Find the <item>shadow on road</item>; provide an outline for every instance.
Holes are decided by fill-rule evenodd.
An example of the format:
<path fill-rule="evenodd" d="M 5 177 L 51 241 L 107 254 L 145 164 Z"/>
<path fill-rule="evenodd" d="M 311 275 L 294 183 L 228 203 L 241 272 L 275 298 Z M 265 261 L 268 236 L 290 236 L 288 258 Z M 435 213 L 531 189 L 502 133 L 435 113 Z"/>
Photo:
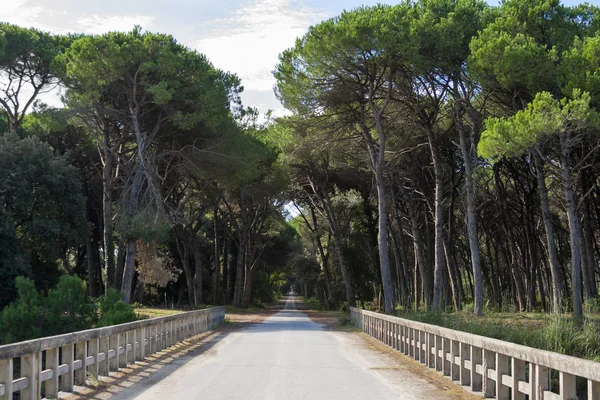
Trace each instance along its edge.
<path fill-rule="evenodd" d="M 102 377 L 98 380 L 88 380 L 88 386 L 77 386 L 74 393 L 61 393 L 61 398 L 72 400 L 95 399 L 99 400 L 121 398 L 125 399 L 141 393 L 146 389 L 170 375 L 189 361 L 200 354 L 209 352 L 217 343 L 229 335 L 233 330 L 225 328 L 200 334 L 145 358 L 145 360 L 121 369 L 116 373 L 111 373 L 110 377 Z"/>

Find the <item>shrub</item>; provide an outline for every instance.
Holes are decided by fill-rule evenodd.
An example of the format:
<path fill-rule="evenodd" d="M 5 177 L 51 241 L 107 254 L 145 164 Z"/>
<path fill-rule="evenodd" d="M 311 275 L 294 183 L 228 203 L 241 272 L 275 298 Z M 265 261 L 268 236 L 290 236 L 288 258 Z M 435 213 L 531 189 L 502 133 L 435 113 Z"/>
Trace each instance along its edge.
<path fill-rule="evenodd" d="M 137 320 L 133 305 L 127 305 L 123 302 L 121 293 L 113 289 L 109 289 L 106 294 L 94 302 L 86 294 L 86 285 L 80 278 L 72 276 L 62 276 L 55 288 L 50 290 L 46 298 L 38 292 L 33 281 L 23 277 L 17 277 L 15 281 L 18 297 L 0 313 L 0 343 L 9 343 L 83 330 L 99 326 L 106 326 L 134 321 Z"/>
<path fill-rule="evenodd" d="M 47 322 L 45 335 L 54 335 L 86 329 L 93 325 L 96 318 L 96 312 L 95 307 L 86 294 L 86 283 L 77 277 L 64 275 L 60 278 L 59 282 L 55 288 L 50 290 L 46 299 L 46 317 Z"/>
<path fill-rule="evenodd" d="M 351 326 L 352 324 L 352 322 L 349 314 L 347 313 L 342 313 L 339 317 L 339 325 L 342 327 L 347 326 Z"/>
<path fill-rule="evenodd" d="M 122 300 L 122 294 L 114 289 L 111 288 L 107 290 L 106 294 L 98 299 L 97 304 L 98 306 L 99 320 L 96 326 L 101 327 L 125 323 L 135 321 L 137 318 L 133 305 L 127 305 Z"/>
<path fill-rule="evenodd" d="M 4 308 L 0 316 L 0 341 L 7 343 L 41 337 L 44 331 L 43 306 L 42 297 L 36 289 L 32 280 L 20 276 L 15 279 L 15 284 L 17 291 L 17 299 L 12 303 Z"/>

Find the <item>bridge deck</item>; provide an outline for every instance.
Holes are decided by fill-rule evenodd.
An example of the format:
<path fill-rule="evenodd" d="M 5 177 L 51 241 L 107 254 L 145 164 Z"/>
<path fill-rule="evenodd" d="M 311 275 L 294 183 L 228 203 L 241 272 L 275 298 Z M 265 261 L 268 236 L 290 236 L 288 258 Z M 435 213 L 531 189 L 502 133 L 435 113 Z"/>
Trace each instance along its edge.
<path fill-rule="evenodd" d="M 288 399 L 325 399 L 329 400 L 372 399 L 426 399 L 463 398 L 455 392 L 445 393 L 436 386 L 399 365 L 397 359 L 365 347 L 365 339 L 354 333 L 323 330 L 323 326 L 310 320 L 307 315 L 296 309 L 292 299 L 288 299 L 284 309 L 268 318 L 264 322 L 222 337 L 208 350 L 199 354 L 192 352 L 187 356 L 173 361 L 172 365 L 154 372 L 149 376 L 113 395 L 112 399 L 178 400 L 193 399 L 243 399 L 247 400 Z"/>

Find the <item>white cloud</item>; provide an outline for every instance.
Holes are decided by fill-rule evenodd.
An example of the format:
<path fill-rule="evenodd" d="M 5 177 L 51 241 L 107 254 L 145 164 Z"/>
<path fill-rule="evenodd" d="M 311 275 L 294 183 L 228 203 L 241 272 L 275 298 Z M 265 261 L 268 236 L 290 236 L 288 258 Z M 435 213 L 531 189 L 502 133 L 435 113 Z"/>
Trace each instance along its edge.
<path fill-rule="evenodd" d="M 92 34 L 100 34 L 112 31 L 130 31 L 136 25 L 141 25 L 144 29 L 148 29 L 152 24 L 154 22 L 155 18 L 151 16 L 143 15 L 128 16 L 122 15 L 113 15 L 107 16 L 94 14 L 78 18 L 76 22 L 76 30 L 82 32 Z"/>
<path fill-rule="evenodd" d="M 277 63 L 279 54 L 286 49 L 294 45 L 296 38 L 302 36 L 307 30 L 309 26 L 319 21 L 325 17 L 324 13 L 303 6 L 302 2 L 291 0 L 253 0 L 236 11 L 232 17 L 210 21 L 208 37 L 197 40 L 195 47 L 207 56 L 218 68 L 238 73 L 246 90 L 253 91 L 271 91 L 274 84 L 274 79 L 271 73 Z"/>
<path fill-rule="evenodd" d="M 2 6 L 0 6 L 0 21 L 22 26 L 26 27 L 30 27 L 34 26 L 40 28 L 39 17 L 44 11 L 43 7 L 38 5 L 34 5 L 28 0 L 8 0 L 3 2 Z"/>

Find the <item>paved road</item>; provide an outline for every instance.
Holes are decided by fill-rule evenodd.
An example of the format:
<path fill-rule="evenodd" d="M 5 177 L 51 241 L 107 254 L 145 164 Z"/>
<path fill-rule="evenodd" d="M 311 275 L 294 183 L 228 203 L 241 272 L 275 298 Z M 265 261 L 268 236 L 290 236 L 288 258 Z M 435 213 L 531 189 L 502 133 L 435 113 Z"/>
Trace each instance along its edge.
<path fill-rule="evenodd" d="M 325 331 L 321 325 L 313 322 L 303 313 L 295 309 L 294 301 L 288 299 L 285 308 L 262 323 L 230 334 L 208 351 L 187 360 L 175 369 L 150 378 L 148 382 L 139 382 L 119 393 L 115 399 L 169 400 L 208 399 L 271 400 L 314 399 L 341 400 L 362 399 L 383 400 L 443 398 L 443 393 L 425 381 L 400 368 L 376 367 L 381 354 L 356 344 L 362 340 L 356 334 Z"/>

